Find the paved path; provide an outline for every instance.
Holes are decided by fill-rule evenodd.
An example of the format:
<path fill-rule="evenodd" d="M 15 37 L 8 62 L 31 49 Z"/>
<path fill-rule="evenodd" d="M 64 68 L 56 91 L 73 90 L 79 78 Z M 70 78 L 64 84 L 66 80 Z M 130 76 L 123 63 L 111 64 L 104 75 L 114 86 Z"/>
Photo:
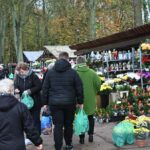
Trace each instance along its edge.
<path fill-rule="evenodd" d="M 150 137 L 148 140 L 148 145 L 146 147 L 142 148 L 138 148 L 135 144 L 131 145 L 125 145 L 124 147 L 120 148 L 116 147 L 112 142 L 111 136 L 112 130 L 113 126 L 114 128 L 115 123 L 105 123 L 101 125 L 97 124 L 96 124 L 95 128 L 94 141 L 93 143 L 89 143 L 88 140 L 88 136 L 86 136 L 85 140 L 85 144 L 83 145 L 79 144 L 79 138 L 76 136 L 73 137 L 73 140 L 74 150 L 150 150 Z M 54 148 L 53 135 L 47 136 L 48 135 L 43 135 L 44 145 L 44 150 L 54 150 Z M 27 150 L 36 150 L 34 146 L 33 145 L 29 145 L 27 148 Z M 64 150 L 64 147 L 63 148 Z"/>

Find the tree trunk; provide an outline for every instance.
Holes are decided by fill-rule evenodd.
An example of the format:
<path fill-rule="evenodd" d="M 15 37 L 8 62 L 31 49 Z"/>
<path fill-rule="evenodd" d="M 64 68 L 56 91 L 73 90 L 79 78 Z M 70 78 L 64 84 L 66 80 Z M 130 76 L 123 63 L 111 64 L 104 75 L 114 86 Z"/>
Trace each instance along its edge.
<path fill-rule="evenodd" d="M 14 45 L 16 52 L 17 59 L 18 63 L 19 61 L 23 61 L 23 57 L 22 44 L 22 31 L 21 22 L 18 18 L 15 9 L 12 14 L 13 24 L 14 39 Z"/>
<path fill-rule="evenodd" d="M 143 24 L 142 15 L 142 1 L 140 0 L 133 0 L 133 4 L 134 14 L 134 24 L 135 26 L 139 26 Z"/>
<path fill-rule="evenodd" d="M 35 16 L 35 23 L 36 21 L 35 31 L 36 37 L 35 38 L 35 42 L 38 48 L 39 46 L 40 48 L 40 42 L 41 44 L 40 40 L 41 42 L 40 38 L 41 40 L 40 35 L 40 17 L 39 16 Z"/>
<path fill-rule="evenodd" d="M 147 1 L 147 2 L 149 13 L 150 11 L 150 1 L 148 0 Z"/>
<path fill-rule="evenodd" d="M 149 2 L 148 1 L 150 0 L 143 0 L 143 10 L 144 18 L 144 22 L 147 23 L 149 22 Z"/>
<path fill-rule="evenodd" d="M 46 45 L 48 42 L 48 21 L 49 17 L 48 19 L 48 13 L 47 15 L 45 8 L 46 10 L 46 7 L 45 0 L 43 0 L 43 12 L 44 26 L 44 40 L 43 44 Z"/>
<path fill-rule="evenodd" d="M 18 1 L 12 0 L 14 1 L 9 1 L 10 5 L 13 5 L 11 6 L 10 6 L 12 11 L 13 28 L 14 36 L 14 46 L 16 51 L 17 61 L 20 62 L 18 61 L 23 61 L 23 49 L 22 42 L 23 44 L 22 39 L 22 32 L 26 16 L 28 12 L 26 11 L 31 11 L 26 9 L 30 6 L 31 6 L 34 1 L 35 0 L 19 0 L 21 1 L 17 0 Z"/>
<path fill-rule="evenodd" d="M 6 16 L 3 14 L 1 14 L 0 25 L 0 63 L 5 63 L 3 62 L 4 54 L 4 45 L 5 39 L 6 25 Z"/>
<path fill-rule="evenodd" d="M 89 40 L 92 40 L 96 38 L 96 10 L 97 0 L 88 0 L 88 4 L 89 14 Z"/>

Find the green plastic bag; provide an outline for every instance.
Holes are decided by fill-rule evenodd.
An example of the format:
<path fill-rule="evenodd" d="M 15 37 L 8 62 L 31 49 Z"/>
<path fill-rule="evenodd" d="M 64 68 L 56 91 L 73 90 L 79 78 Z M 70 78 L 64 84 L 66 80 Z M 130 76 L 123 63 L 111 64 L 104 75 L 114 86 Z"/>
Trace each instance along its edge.
<path fill-rule="evenodd" d="M 129 144 L 133 144 L 135 141 L 134 132 L 133 134 L 134 127 L 132 123 L 126 122 L 122 121 L 124 122 L 121 122 L 113 128 L 112 135 L 112 139 L 115 144 L 119 147 L 123 147 L 126 143 Z"/>
<path fill-rule="evenodd" d="M 9 74 L 9 79 L 13 79 L 14 78 L 14 74 L 12 73 Z"/>
<path fill-rule="evenodd" d="M 22 94 L 21 98 L 21 102 L 25 104 L 29 110 L 30 109 L 34 106 L 34 101 L 32 97 L 27 94 Z"/>
<path fill-rule="evenodd" d="M 89 128 L 89 122 L 88 117 L 85 113 L 83 109 L 79 109 L 79 110 L 76 116 L 75 116 L 73 128 L 75 136 L 76 135 L 80 135 L 85 133 L 88 132 Z"/>

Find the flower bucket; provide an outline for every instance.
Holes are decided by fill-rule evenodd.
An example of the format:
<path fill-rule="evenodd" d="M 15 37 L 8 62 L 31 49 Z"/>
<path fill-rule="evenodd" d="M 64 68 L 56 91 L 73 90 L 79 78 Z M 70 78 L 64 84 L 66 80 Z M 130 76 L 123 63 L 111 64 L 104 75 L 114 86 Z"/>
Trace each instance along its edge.
<path fill-rule="evenodd" d="M 145 140 L 136 140 L 136 145 L 141 148 L 146 146 L 148 142 Z"/>
<path fill-rule="evenodd" d="M 100 94 L 101 98 L 101 106 L 102 108 L 106 108 L 109 104 L 109 93 L 107 94 Z"/>

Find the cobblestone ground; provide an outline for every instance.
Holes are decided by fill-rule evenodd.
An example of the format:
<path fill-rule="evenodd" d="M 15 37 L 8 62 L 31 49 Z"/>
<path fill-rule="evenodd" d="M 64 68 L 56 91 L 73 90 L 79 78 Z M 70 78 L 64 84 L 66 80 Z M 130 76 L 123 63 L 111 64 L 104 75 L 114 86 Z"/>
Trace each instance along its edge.
<path fill-rule="evenodd" d="M 88 140 L 88 136 L 86 136 L 85 140 L 85 144 L 83 145 L 79 144 L 79 138 L 76 136 L 73 137 L 73 140 L 74 150 L 150 150 L 150 137 L 149 137 L 147 146 L 146 146 L 143 148 L 138 148 L 135 144 L 131 145 L 125 145 L 124 147 L 120 148 L 116 147 L 112 142 L 111 136 L 113 125 L 114 127 L 115 123 L 110 123 L 106 124 L 101 124 L 103 125 L 96 124 L 95 128 L 94 141 L 93 143 L 89 143 Z M 44 150 L 54 150 L 54 148 L 53 135 L 48 136 L 46 135 L 41 136 L 43 137 L 44 144 Z M 27 145 L 27 150 L 36 150 L 36 149 L 33 145 L 29 145 L 28 147 Z M 64 146 L 65 146 L 64 144 L 63 148 L 64 150 Z"/>

